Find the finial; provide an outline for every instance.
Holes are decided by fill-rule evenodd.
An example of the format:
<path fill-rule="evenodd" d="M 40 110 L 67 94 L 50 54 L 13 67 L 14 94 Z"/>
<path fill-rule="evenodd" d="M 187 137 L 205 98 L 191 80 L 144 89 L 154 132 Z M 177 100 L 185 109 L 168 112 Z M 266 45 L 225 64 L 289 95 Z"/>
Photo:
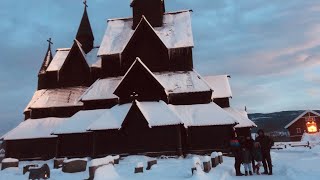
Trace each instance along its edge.
<path fill-rule="evenodd" d="M 88 7 L 87 2 L 87 0 L 84 0 L 83 3 L 85 6 L 85 8 Z"/>
<path fill-rule="evenodd" d="M 138 92 L 137 94 L 135 91 L 131 93 L 133 94 L 130 95 L 130 97 L 133 101 L 137 99 L 139 95 L 138 96 Z"/>
<path fill-rule="evenodd" d="M 50 37 L 47 41 L 49 44 L 50 47 L 53 43 Z"/>
<path fill-rule="evenodd" d="M 245 110 L 247 113 L 247 107 L 245 105 Z"/>

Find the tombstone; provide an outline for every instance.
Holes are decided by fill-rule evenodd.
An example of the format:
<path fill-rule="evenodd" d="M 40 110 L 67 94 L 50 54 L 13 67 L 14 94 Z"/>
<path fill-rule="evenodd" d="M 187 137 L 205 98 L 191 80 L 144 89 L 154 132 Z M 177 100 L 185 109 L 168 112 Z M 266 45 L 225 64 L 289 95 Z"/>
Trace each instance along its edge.
<path fill-rule="evenodd" d="M 85 158 L 83 159 L 74 159 L 64 160 L 62 168 L 62 171 L 66 173 L 73 173 L 86 171 L 87 161 L 87 159 Z"/>
<path fill-rule="evenodd" d="M 216 152 L 212 152 L 211 155 L 211 163 L 212 167 L 215 167 L 219 165 L 220 164 L 219 159 L 218 153 Z"/>
<path fill-rule="evenodd" d="M 30 171 L 28 179 L 31 180 L 29 179 L 33 180 L 46 179 L 50 178 L 50 169 L 48 165 L 46 164 L 42 165 L 44 166 L 38 167 L 30 167 L 29 170 Z"/>
<path fill-rule="evenodd" d="M 221 165 L 223 162 L 223 156 L 222 152 L 218 152 L 219 162 Z"/>
<path fill-rule="evenodd" d="M 27 165 L 23 167 L 23 175 L 27 172 L 29 172 L 29 169 L 32 167 L 38 167 L 38 165 L 34 164 L 29 164 L 31 165 Z"/>
<path fill-rule="evenodd" d="M 114 160 L 114 164 L 119 164 L 120 158 L 120 156 L 118 155 L 114 156 L 113 155 Z"/>
<path fill-rule="evenodd" d="M 143 173 L 143 163 L 142 162 L 138 162 L 140 163 L 136 163 L 138 164 L 136 165 L 134 173 Z"/>
<path fill-rule="evenodd" d="M 89 167 L 89 179 L 94 179 L 95 171 L 99 168 L 105 165 L 112 164 L 112 165 L 116 163 L 114 162 L 115 158 L 118 159 L 121 157 L 115 157 L 117 156 L 111 157 L 113 156 L 108 156 L 104 158 L 99 158 L 91 160 L 91 163 Z M 119 164 L 119 161 L 118 162 Z"/>
<path fill-rule="evenodd" d="M 192 174 L 192 176 L 195 172 L 196 170 L 196 172 L 201 171 L 202 171 L 201 164 L 201 162 L 199 158 L 197 157 L 193 157 L 193 167 L 191 168 Z"/>
<path fill-rule="evenodd" d="M 19 161 L 18 159 L 10 158 L 5 158 L 4 160 L 3 158 L 1 165 L 2 163 L 1 168 L 1 170 L 3 170 L 7 168 L 14 167 L 18 167 L 19 165 Z"/>
<path fill-rule="evenodd" d="M 54 169 L 56 169 L 61 168 L 65 159 L 66 158 L 57 158 L 59 159 L 54 159 Z"/>
<path fill-rule="evenodd" d="M 150 170 L 153 165 L 157 164 L 157 160 L 155 159 L 151 160 L 150 159 L 147 163 L 147 168 L 145 169 Z"/>
<path fill-rule="evenodd" d="M 211 162 L 210 164 L 211 158 L 209 156 L 205 156 L 203 164 L 204 172 L 209 173 L 211 169 Z"/>

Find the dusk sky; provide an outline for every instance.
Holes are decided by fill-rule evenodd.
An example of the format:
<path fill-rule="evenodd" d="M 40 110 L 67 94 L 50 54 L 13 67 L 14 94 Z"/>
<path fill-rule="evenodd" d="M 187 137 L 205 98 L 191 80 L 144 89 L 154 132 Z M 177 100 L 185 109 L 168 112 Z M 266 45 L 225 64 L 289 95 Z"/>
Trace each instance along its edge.
<path fill-rule="evenodd" d="M 270 0 L 241 0 L 166 0 L 166 11 L 174 11 L 184 9 L 193 9 L 192 21 L 195 46 L 193 56 L 195 69 L 202 75 L 230 74 L 233 94 L 231 105 L 240 108 L 248 107 L 249 112 L 269 112 L 286 110 L 309 109 L 320 109 L 320 0 L 292 0 L 288 1 Z M 42 63 L 47 46 L 46 41 L 49 37 L 53 38 L 53 48 L 70 47 L 76 34 L 83 11 L 82 0 L 30 0 L 26 1 L 18 0 L 1 0 L 0 13 L 0 97 L 1 101 L 0 110 L 0 130 L 11 128 L 23 120 L 23 110 L 31 98 L 37 86 L 37 74 Z M 131 16 L 130 0 L 88 0 L 88 11 L 95 38 L 95 44 L 99 46 L 106 27 L 106 20 L 110 18 L 126 17 Z"/>

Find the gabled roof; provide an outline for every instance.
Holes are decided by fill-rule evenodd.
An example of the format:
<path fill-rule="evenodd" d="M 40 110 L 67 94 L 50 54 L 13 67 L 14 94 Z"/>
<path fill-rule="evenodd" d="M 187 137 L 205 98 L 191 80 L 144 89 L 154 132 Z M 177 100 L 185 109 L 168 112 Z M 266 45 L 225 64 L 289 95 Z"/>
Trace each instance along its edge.
<path fill-rule="evenodd" d="M 231 88 L 229 82 L 229 77 L 231 76 L 225 75 L 217 75 L 215 76 L 204 76 L 205 81 L 207 82 L 212 89 L 213 91 L 212 95 L 212 99 L 219 98 L 228 98 L 232 97 L 232 93 Z"/>
<path fill-rule="evenodd" d="M 137 106 L 147 121 L 149 125 L 149 127 L 162 126 L 172 125 L 183 124 L 182 120 L 181 120 L 177 114 L 170 109 L 166 103 L 162 101 L 156 102 L 143 102 L 135 101 Z"/>
<path fill-rule="evenodd" d="M 117 105 L 113 107 L 110 109 L 105 109 L 104 113 L 89 126 L 88 126 L 87 130 L 91 131 L 104 130 L 116 129 L 120 129 L 123 122 L 129 110 L 132 105 L 133 104 L 129 103 L 127 104 Z"/>
<path fill-rule="evenodd" d="M 157 27 L 153 28 L 156 33 L 168 49 L 178 48 L 185 47 L 194 47 L 193 38 L 191 25 L 191 21 L 190 10 L 184 11 L 169 13 L 164 14 L 163 25 L 162 27 Z M 108 26 L 103 38 L 98 54 L 99 56 L 104 55 L 118 54 L 122 52 L 124 48 L 127 44 L 134 33 L 134 30 L 132 30 L 132 26 L 133 22 L 132 18 L 127 18 L 123 19 L 118 19 L 108 20 Z"/>
<path fill-rule="evenodd" d="M 137 0 L 131 0 L 130 6 L 133 7 L 135 3 Z M 165 0 L 160 0 L 162 2 Z"/>
<path fill-rule="evenodd" d="M 51 42 L 50 40 L 49 44 L 46 54 L 43 61 L 42 65 L 38 74 L 45 74 L 46 71 L 53 59 L 52 53 L 51 50 Z"/>
<path fill-rule="evenodd" d="M 167 94 L 182 93 L 203 92 L 207 91 L 211 91 L 211 89 L 208 85 L 203 79 L 200 75 L 193 71 L 178 71 L 174 72 L 161 72 L 153 73 L 155 77 L 160 83 L 164 87 Z M 84 94 L 81 99 L 83 101 L 95 100 L 114 99 L 119 97 L 113 93 L 117 86 L 120 82 L 123 77 L 113 77 L 111 78 L 99 79 L 93 84 L 91 86 Z"/>
<path fill-rule="evenodd" d="M 140 58 L 137 57 L 133 64 L 131 66 L 121 80 L 115 89 L 114 94 L 118 95 L 117 94 L 119 90 L 120 90 L 123 83 L 128 76 L 129 73 L 133 71 L 135 67 L 142 67 L 142 71 L 143 70 L 147 73 L 157 82 L 158 82 L 159 85 L 164 89 L 164 88 L 157 78 L 155 76 L 150 70 L 140 59 Z"/>
<path fill-rule="evenodd" d="M 226 108 L 222 108 L 226 111 L 232 116 L 240 123 L 236 125 L 235 128 L 254 127 L 257 127 L 257 125 L 252 121 L 248 118 L 248 115 L 246 111 L 244 110 L 240 110 L 230 107 Z"/>
<path fill-rule="evenodd" d="M 284 127 L 287 129 L 288 128 L 297 121 L 301 118 L 308 113 L 311 113 L 315 115 L 320 117 L 320 114 L 315 111 L 311 110 L 307 110 L 305 111 L 300 115 Z"/>
<path fill-rule="evenodd" d="M 233 125 L 238 124 L 238 122 L 235 118 L 225 111 L 220 107 L 214 103 L 210 103 L 206 104 L 202 104 L 184 105 L 170 105 L 170 108 L 179 115 L 180 119 L 184 122 L 185 127 L 200 126 L 205 126 L 226 125 Z"/>
<path fill-rule="evenodd" d="M 36 91 L 33 96 L 31 100 L 25 109 L 26 112 L 30 109 L 44 108 L 59 107 L 81 106 L 83 106 L 83 103 L 79 101 L 79 99 L 84 92 L 86 91 L 87 87 L 67 87 L 69 88 L 49 89 L 44 89 Z"/>
<path fill-rule="evenodd" d="M 28 139 L 49 138 L 54 138 L 58 136 L 51 134 L 54 129 L 65 121 L 65 118 L 57 118 L 49 117 L 51 118 L 35 119 L 29 119 L 24 121 L 18 125 L 18 126 L 1 137 L 1 139 L 8 140 Z"/>
<path fill-rule="evenodd" d="M 54 57 L 49 66 L 46 70 L 47 71 L 59 71 L 64 63 L 69 53 L 70 49 L 71 48 L 64 48 L 62 49 L 57 49 L 56 54 L 55 53 Z"/>
<path fill-rule="evenodd" d="M 97 110 L 92 110 L 80 111 L 71 117 L 69 118 L 63 123 L 60 126 L 53 130 L 52 134 L 66 134 L 80 133 L 84 133 L 88 132 L 86 131 L 89 125 L 95 121 L 98 118 L 105 112 L 105 109 L 99 109 Z"/>

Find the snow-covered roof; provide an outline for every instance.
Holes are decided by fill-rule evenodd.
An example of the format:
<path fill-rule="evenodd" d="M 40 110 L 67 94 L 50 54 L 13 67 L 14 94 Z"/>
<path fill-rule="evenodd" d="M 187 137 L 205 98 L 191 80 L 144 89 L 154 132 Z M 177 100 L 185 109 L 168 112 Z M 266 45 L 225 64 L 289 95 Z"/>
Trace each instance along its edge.
<path fill-rule="evenodd" d="M 192 47 L 194 46 L 193 39 L 191 24 L 191 15 L 190 11 L 179 11 L 181 12 L 168 13 L 164 14 L 162 27 L 154 27 L 154 29 L 157 34 L 166 46 L 168 48 Z M 122 19 L 116 19 L 108 20 L 108 26 L 103 38 L 98 54 L 99 56 L 104 55 L 117 54 L 121 53 L 127 44 L 134 32 L 134 30 L 132 30 L 133 20 L 132 18 L 126 18 Z"/>
<path fill-rule="evenodd" d="M 222 108 L 226 111 L 236 119 L 236 120 L 240 123 L 236 125 L 235 128 L 252 127 L 257 127 L 257 125 L 252 121 L 248 118 L 248 115 L 246 111 L 244 110 L 240 110 L 230 107 L 226 108 Z"/>
<path fill-rule="evenodd" d="M 113 107 L 110 109 L 106 109 L 102 115 L 91 124 L 88 126 L 87 130 L 93 130 L 91 131 L 98 130 L 118 129 L 120 129 L 123 122 L 132 104 L 130 102 L 129 104 L 117 105 Z"/>
<path fill-rule="evenodd" d="M 194 71 L 177 71 L 175 72 L 167 72 L 155 73 L 154 72 L 155 76 L 165 89 L 168 94 L 173 93 L 179 93 L 198 92 L 211 91 L 211 89 L 199 74 L 198 74 Z"/>
<path fill-rule="evenodd" d="M 62 49 L 57 49 L 56 54 L 54 56 L 52 61 L 46 71 L 56 71 L 60 70 L 66 59 L 70 51 L 70 48 L 64 48 Z"/>
<path fill-rule="evenodd" d="M 183 93 L 198 92 L 211 91 L 211 89 L 208 85 L 203 79 L 200 75 L 193 71 L 178 71 L 176 72 L 169 72 L 153 73 L 155 78 L 166 90 L 167 94 L 176 93 Z M 93 84 L 91 86 L 84 94 L 81 99 L 83 101 L 93 100 L 110 99 L 119 98 L 113 94 L 116 88 L 120 82 L 123 77 L 113 77 L 111 78 L 99 79 Z"/>
<path fill-rule="evenodd" d="M 57 118 L 49 117 L 51 118 L 35 119 L 30 119 L 26 120 L 21 123 L 15 128 L 4 135 L 1 139 L 8 140 L 28 139 L 47 138 L 53 138 L 58 136 L 51 134 L 54 129 L 58 126 L 62 124 L 67 119 L 63 118 Z"/>
<path fill-rule="evenodd" d="M 288 128 L 297 121 L 301 118 L 308 113 L 311 113 L 315 115 L 320 117 L 320 114 L 315 111 L 311 110 L 307 110 L 305 111 L 300 115 L 284 127 L 287 129 Z"/>
<path fill-rule="evenodd" d="M 173 125 L 182 124 L 182 122 L 178 115 L 170 109 L 166 103 L 162 101 L 156 102 L 142 102 L 136 101 L 136 103 L 143 115 L 148 122 L 150 128 L 156 126 L 160 126 Z"/>
<path fill-rule="evenodd" d="M 101 60 L 101 57 L 98 57 L 97 55 L 99 48 L 100 47 L 94 47 L 91 51 L 86 54 L 86 59 L 89 65 L 93 65 L 92 66 L 97 63 L 97 62 Z"/>
<path fill-rule="evenodd" d="M 89 88 L 83 95 L 81 99 L 83 101 L 93 100 L 110 99 L 115 99 L 119 98 L 115 95 L 113 93 L 122 78 L 123 77 L 110 77 L 112 78 L 99 79 L 93 84 L 89 87 Z"/>
<path fill-rule="evenodd" d="M 105 111 L 105 109 L 101 109 L 97 110 L 92 110 L 80 111 L 71 117 L 69 118 L 63 123 L 60 126 L 53 130 L 53 134 L 64 134 L 83 133 L 88 131 L 86 131 L 88 127 L 88 126 L 101 116 Z"/>
<path fill-rule="evenodd" d="M 179 115 L 185 126 L 185 127 L 194 126 L 203 126 L 220 125 L 224 125 L 237 124 L 238 122 L 235 118 L 225 111 L 220 107 L 214 103 L 209 103 L 208 104 L 204 104 L 182 105 L 169 105 L 171 109 L 177 113 Z"/>
<path fill-rule="evenodd" d="M 227 75 L 219 75 L 215 76 L 204 76 L 205 81 L 207 82 L 212 89 L 213 90 L 212 97 L 213 99 L 218 98 L 227 98 L 232 97 L 232 93 L 231 88 L 229 82 L 229 76 Z"/>
<path fill-rule="evenodd" d="M 84 105 L 83 104 L 83 103 L 79 101 L 80 96 L 86 91 L 87 87 L 67 87 L 69 88 L 49 89 L 45 89 L 36 91 L 30 102 L 27 106 L 25 110 L 26 112 L 28 109 L 37 108 L 42 108 L 59 107 L 80 106 Z"/>

